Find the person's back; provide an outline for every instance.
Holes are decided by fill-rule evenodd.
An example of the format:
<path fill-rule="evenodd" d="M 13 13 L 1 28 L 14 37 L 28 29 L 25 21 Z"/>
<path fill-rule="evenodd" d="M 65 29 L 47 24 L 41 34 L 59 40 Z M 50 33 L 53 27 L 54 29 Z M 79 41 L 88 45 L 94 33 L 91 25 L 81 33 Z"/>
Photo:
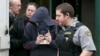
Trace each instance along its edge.
<path fill-rule="evenodd" d="M 24 34 L 24 24 L 23 20 L 19 20 L 21 19 L 17 20 L 13 23 L 13 27 L 10 31 L 10 35 L 11 39 L 10 42 L 11 46 L 10 51 L 10 55 L 17 56 L 28 56 L 29 55 L 27 50 L 24 49 L 22 44 L 24 43 L 23 32 Z"/>

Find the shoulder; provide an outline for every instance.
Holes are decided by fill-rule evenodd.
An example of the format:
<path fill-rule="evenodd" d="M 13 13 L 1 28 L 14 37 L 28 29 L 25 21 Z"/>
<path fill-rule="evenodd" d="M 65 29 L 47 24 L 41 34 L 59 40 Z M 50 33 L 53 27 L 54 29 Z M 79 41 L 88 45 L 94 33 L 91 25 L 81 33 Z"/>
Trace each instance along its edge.
<path fill-rule="evenodd" d="M 9 16 L 13 16 L 12 13 L 9 12 Z"/>
<path fill-rule="evenodd" d="M 9 11 L 9 19 L 12 19 L 16 17 L 11 13 Z"/>
<path fill-rule="evenodd" d="M 34 28 L 32 29 L 36 28 L 36 24 L 29 22 L 28 21 L 25 27 L 26 28 Z"/>
<path fill-rule="evenodd" d="M 85 25 L 83 25 L 78 28 L 81 30 L 89 30 L 89 28 Z"/>
<path fill-rule="evenodd" d="M 92 35 L 90 30 L 87 26 L 83 25 L 84 26 L 79 27 L 78 31 L 80 34 L 78 35 L 84 36 L 91 37 Z"/>
<path fill-rule="evenodd" d="M 90 29 L 85 25 L 81 26 L 80 26 L 78 30 L 83 31 L 83 32 L 86 31 L 90 31 Z"/>

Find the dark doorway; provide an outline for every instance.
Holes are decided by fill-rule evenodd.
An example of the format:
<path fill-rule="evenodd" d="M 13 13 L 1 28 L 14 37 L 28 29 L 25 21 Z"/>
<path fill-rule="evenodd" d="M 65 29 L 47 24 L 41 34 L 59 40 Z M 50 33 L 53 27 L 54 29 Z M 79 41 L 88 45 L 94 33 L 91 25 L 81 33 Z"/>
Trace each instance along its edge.
<path fill-rule="evenodd" d="M 56 6 L 64 2 L 68 2 L 69 3 L 74 7 L 75 11 L 75 16 L 78 17 L 78 20 L 81 21 L 81 0 L 58 0 L 60 1 L 56 0 L 29 0 L 29 2 L 36 2 L 39 6 L 43 6 L 47 7 L 50 13 L 50 15 L 54 20 L 55 18 L 55 12 Z"/>
<path fill-rule="evenodd" d="M 56 6 L 64 2 L 68 2 L 69 3 L 74 7 L 75 11 L 75 17 L 77 17 L 80 22 L 81 20 L 81 0 L 59 0 L 59 3 L 58 0 L 53 0 L 52 3 L 52 17 L 55 18 L 55 10 Z"/>

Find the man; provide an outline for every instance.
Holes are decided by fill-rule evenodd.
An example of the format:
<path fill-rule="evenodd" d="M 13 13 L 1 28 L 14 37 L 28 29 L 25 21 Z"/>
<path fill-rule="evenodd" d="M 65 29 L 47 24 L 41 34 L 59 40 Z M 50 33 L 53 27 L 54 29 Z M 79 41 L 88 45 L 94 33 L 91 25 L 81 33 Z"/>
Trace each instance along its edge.
<path fill-rule="evenodd" d="M 9 0 L 9 19 L 10 23 L 9 21 L 9 27 L 11 27 L 11 26 L 16 19 L 17 19 L 17 15 L 19 14 L 21 7 L 21 1 L 19 0 Z"/>
<path fill-rule="evenodd" d="M 25 14 L 22 18 L 17 20 L 13 23 L 13 27 L 10 31 L 11 41 L 10 39 L 11 46 L 10 55 L 17 56 L 29 56 L 29 53 L 31 53 L 27 50 L 23 48 L 23 44 L 25 40 L 23 37 L 24 31 L 24 29 L 28 21 L 35 12 L 37 8 L 37 4 L 35 3 L 29 2 L 31 3 L 28 3 Z"/>
<path fill-rule="evenodd" d="M 56 19 L 58 23 L 62 28 L 62 29 L 56 38 L 57 38 L 56 41 L 57 44 L 59 49 L 59 56 L 92 56 L 93 54 L 96 50 L 95 46 L 93 42 L 91 33 L 87 26 L 86 26 L 78 21 L 74 19 L 74 10 L 72 6 L 68 3 L 63 3 L 59 5 L 56 7 Z"/>
<path fill-rule="evenodd" d="M 21 1 L 19 0 L 9 0 L 9 31 L 13 28 L 13 24 L 17 18 L 18 13 L 19 14 L 21 7 Z M 12 52 L 15 50 L 12 51 L 12 46 L 10 48 L 10 52 L 9 56 L 13 56 Z M 11 44 L 12 40 L 11 42 L 12 39 L 12 37 L 10 40 L 10 44 L 13 45 Z M 11 36 L 11 35 L 10 33 L 10 38 Z M 14 41 L 14 40 L 13 39 L 13 41 Z"/>

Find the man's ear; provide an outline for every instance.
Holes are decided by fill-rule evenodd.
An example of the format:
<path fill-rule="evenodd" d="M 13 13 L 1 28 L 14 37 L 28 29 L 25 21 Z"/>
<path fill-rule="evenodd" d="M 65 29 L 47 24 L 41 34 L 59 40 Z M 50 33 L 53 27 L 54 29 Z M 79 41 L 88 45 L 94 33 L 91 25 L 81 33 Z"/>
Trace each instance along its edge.
<path fill-rule="evenodd" d="M 13 6 L 9 6 L 9 9 L 13 8 L 11 7 Z"/>
<path fill-rule="evenodd" d="M 69 16 L 69 13 L 66 13 L 66 16 Z"/>
<path fill-rule="evenodd" d="M 69 13 L 67 13 L 66 12 L 65 17 L 69 17 Z"/>
<path fill-rule="evenodd" d="M 67 14 L 65 16 L 67 20 L 69 17 L 69 13 L 65 13 Z"/>

